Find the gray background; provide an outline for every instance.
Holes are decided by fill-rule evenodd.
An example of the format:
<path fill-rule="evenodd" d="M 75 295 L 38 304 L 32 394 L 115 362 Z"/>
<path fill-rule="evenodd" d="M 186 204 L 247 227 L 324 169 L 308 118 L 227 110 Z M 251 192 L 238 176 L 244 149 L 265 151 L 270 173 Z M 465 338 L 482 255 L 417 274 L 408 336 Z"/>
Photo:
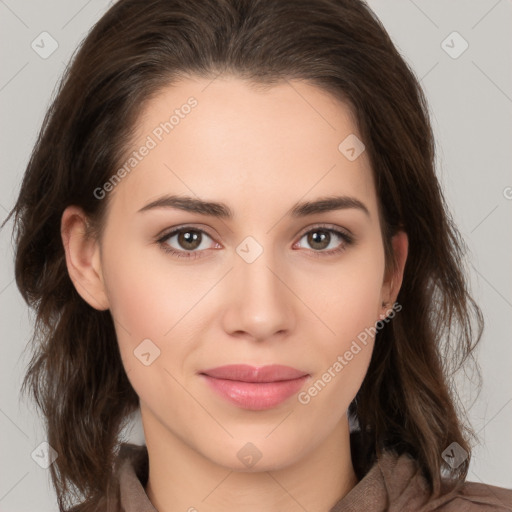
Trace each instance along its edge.
<path fill-rule="evenodd" d="M 368 3 L 376 12 L 404 57 L 421 81 L 429 102 L 437 143 L 438 172 L 454 217 L 471 250 L 469 266 L 474 294 L 481 305 L 486 319 L 486 329 L 477 353 L 483 376 L 483 389 L 477 400 L 475 387 L 461 376 L 458 380 L 460 393 L 467 407 L 474 402 L 469 412 L 470 420 L 482 443 L 475 448 L 468 479 L 512 488 L 512 344 L 510 336 L 512 312 L 512 268 L 510 262 L 512 243 L 512 174 L 509 169 L 512 159 L 512 31 L 512 5 L 510 0 L 451 1 L 437 0 L 372 0 Z M 0 24 L 2 63 L 0 74 L 0 105 L 2 120 L 0 191 L 0 218 L 4 219 L 14 203 L 26 164 L 54 88 L 76 46 L 110 4 L 105 0 L 41 1 L 0 0 Z M 46 440 L 32 403 L 19 402 L 19 389 L 29 353 L 23 351 L 30 334 L 32 317 L 20 296 L 13 280 L 12 248 L 10 238 L 12 227 L 12 221 L 0 232 L 0 314 L 2 343 L 0 379 L 0 511 L 57 511 L 53 490 L 49 483 L 49 471 L 38 466 L 31 457 L 33 450 Z M 30 45 L 44 30 L 58 42 L 58 49 L 46 59 L 41 58 Z M 455 30 L 470 44 L 465 52 L 455 59 L 443 49 L 442 42 Z M 461 49 L 462 41 L 450 36 L 447 41 L 452 53 Z M 131 441 L 142 442 L 140 427 L 136 422 Z"/>

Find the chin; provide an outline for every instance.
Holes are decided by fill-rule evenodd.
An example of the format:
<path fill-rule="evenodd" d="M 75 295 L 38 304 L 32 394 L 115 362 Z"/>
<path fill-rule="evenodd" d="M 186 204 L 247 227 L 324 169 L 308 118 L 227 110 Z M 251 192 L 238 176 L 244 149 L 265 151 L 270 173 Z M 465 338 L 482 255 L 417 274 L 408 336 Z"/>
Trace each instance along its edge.
<path fill-rule="evenodd" d="M 300 442 L 284 444 L 281 442 L 274 442 L 268 439 L 261 438 L 261 440 L 248 440 L 230 439 L 227 445 L 218 444 L 217 447 L 221 450 L 214 453 L 204 454 L 207 457 L 214 463 L 222 466 L 233 471 L 251 473 L 270 471 L 274 471 L 284 469 L 292 465 L 304 455 L 300 449 Z"/>

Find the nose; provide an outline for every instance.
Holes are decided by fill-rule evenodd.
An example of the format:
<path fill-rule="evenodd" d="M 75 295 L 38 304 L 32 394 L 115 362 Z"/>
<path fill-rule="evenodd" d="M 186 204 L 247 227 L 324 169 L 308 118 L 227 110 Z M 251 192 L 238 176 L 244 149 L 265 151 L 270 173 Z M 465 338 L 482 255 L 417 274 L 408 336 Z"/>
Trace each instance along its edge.
<path fill-rule="evenodd" d="M 223 310 L 223 326 L 226 333 L 259 341 L 263 341 L 283 337 L 295 328 L 297 302 L 301 304 L 294 295 L 291 273 L 285 269 L 285 265 L 279 262 L 270 249 L 265 249 L 256 259 L 247 258 L 242 250 L 234 256 L 234 265 L 225 285 L 227 298 Z M 250 245 L 249 251 L 254 250 Z"/>

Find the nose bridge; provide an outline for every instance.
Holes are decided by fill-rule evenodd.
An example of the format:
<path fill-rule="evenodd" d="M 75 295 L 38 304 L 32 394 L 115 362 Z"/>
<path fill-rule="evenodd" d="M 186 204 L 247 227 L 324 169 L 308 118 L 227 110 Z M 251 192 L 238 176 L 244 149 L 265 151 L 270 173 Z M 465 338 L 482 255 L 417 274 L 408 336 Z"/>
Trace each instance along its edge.
<path fill-rule="evenodd" d="M 261 243 L 252 236 L 248 236 L 240 243 L 236 249 L 237 256 L 235 266 L 235 270 L 246 287 L 247 293 L 256 298 L 270 300 L 278 294 L 282 292 L 278 288 L 282 288 L 282 283 L 274 276 L 275 269 L 279 264 L 275 257 L 275 252 L 270 245 L 269 238 Z"/>
<path fill-rule="evenodd" d="M 236 248 L 233 272 L 231 278 L 232 294 L 226 318 L 228 322 L 227 329 L 233 331 L 243 331 L 258 339 L 265 339 L 282 330 L 291 328 L 293 319 L 290 299 L 292 295 L 283 282 L 286 282 L 286 275 L 280 276 L 282 268 L 271 247 L 265 246 L 253 237 L 248 235 Z"/>

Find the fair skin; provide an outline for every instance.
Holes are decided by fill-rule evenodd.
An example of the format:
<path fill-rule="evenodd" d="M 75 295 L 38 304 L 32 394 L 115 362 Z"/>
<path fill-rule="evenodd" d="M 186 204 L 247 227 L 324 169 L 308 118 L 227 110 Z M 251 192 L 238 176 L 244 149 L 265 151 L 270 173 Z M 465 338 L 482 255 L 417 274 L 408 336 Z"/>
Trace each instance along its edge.
<path fill-rule="evenodd" d="M 114 319 L 121 356 L 130 382 L 140 398 L 141 415 L 149 457 L 148 497 L 159 512 L 197 511 L 294 511 L 326 512 L 358 483 L 351 460 L 347 411 L 366 374 L 373 347 L 373 337 L 308 404 L 299 402 L 297 393 L 274 408 L 257 411 L 237 407 L 212 391 L 197 374 L 203 369 L 239 362 L 252 365 L 281 364 L 300 369 L 310 374 L 301 391 L 307 390 L 348 350 L 356 336 L 379 320 L 397 298 L 407 254 L 407 236 L 401 232 L 392 239 L 398 263 L 396 271 L 386 274 L 377 198 L 367 152 L 350 162 L 337 147 L 350 134 L 360 135 L 348 107 L 318 88 L 300 81 L 279 84 L 266 91 L 256 90 L 238 78 L 223 76 L 213 81 L 191 77 L 165 89 L 149 102 L 139 120 L 132 151 L 143 145 L 153 130 L 192 95 L 199 103 L 126 175 L 105 200 L 110 201 L 101 241 L 83 237 L 86 216 L 77 206 L 67 207 L 62 217 L 62 234 L 70 277 L 84 300 L 99 310 L 109 309 Z M 227 204 L 234 214 L 231 220 L 167 207 L 138 211 L 164 194 L 183 195 Z M 295 218 L 287 213 L 294 204 L 326 197 L 349 195 L 367 208 L 348 207 Z M 156 240 L 173 228 L 184 226 L 202 238 L 192 250 L 176 234 L 159 244 Z M 145 338 L 158 347 L 161 355 L 146 367 L 133 353 Z M 264 251 L 250 264 L 236 249 L 250 235 Z M 262 457 L 250 468 L 236 454 L 250 441 Z M 197 256 L 187 260 L 165 252 L 163 246 Z M 312 230 L 328 237 L 323 246 L 308 235 Z M 354 242 L 348 243 L 327 228 L 351 234 Z M 324 253 L 342 247 L 339 253 Z"/>

